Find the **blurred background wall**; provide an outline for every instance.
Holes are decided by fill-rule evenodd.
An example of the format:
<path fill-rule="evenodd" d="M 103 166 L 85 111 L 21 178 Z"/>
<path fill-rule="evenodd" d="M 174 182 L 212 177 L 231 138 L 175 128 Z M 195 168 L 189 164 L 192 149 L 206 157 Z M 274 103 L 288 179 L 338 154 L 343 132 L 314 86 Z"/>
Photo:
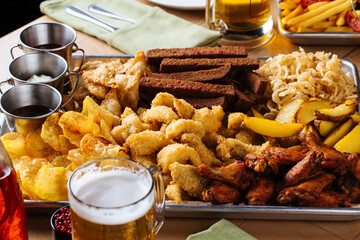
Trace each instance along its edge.
<path fill-rule="evenodd" d="M 43 0 L 4 0 L 6 1 L 1 1 L 4 7 L 1 16 L 1 27 L 0 38 L 10 32 L 43 15 L 40 11 L 39 6 Z"/>

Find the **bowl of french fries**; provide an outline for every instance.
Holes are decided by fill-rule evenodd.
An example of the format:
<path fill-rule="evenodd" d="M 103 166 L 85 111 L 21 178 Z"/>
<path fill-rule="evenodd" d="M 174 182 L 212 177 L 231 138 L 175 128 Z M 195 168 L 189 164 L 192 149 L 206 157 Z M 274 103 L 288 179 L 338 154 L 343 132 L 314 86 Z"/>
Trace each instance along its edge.
<path fill-rule="evenodd" d="M 359 43 L 360 33 L 360 21 L 359 17 L 360 13 L 360 1 L 359 3 L 353 0 L 278 0 L 278 26 L 280 33 L 291 40 L 294 44 L 317 45 L 350 45 Z"/>

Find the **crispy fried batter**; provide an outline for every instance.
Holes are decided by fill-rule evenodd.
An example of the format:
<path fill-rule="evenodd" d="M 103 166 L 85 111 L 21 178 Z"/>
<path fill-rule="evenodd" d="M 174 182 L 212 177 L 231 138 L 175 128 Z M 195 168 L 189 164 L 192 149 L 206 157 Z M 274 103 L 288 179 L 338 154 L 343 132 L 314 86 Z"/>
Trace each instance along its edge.
<path fill-rule="evenodd" d="M 184 191 L 191 196 L 196 198 L 201 199 L 202 195 L 203 188 L 207 185 L 208 181 L 208 180 L 200 176 L 195 166 L 186 164 L 181 164 L 177 162 L 175 162 L 169 166 L 170 172 L 171 170 L 171 175 L 175 183 L 179 184 Z"/>

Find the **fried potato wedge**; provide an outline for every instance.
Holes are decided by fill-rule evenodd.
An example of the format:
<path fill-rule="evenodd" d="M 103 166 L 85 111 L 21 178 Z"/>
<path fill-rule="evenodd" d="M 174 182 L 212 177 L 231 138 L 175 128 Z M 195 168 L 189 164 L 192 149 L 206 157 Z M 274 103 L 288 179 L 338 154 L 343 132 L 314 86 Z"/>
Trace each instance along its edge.
<path fill-rule="evenodd" d="M 303 128 L 303 124 L 299 123 L 280 123 L 276 121 L 263 118 L 261 118 L 245 116 L 244 121 L 246 127 L 251 130 L 259 134 L 270 137 L 289 137 L 294 135 L 298 132 Z"/>
<path fill-rule="evenodd" d="M 283 105 L 281 109 L 279 111 L 275 119 L 275 121 L 282 123 L 294 123 L 296 122 L 296 118 L 295 117 L 296 113 L 299 109 L 304 103 L 305 102 L 304 100 L 299 98 L 295 98 L 295 99 Z"/>
<path fill-rule="evenodd" d="M 315 112 L 315 110 L 320 109 L 336 107 L 331 102 L 321 99 L 310 99 L 310 100 L 303 104 L 296 113 L 295 115 L 297 122 L 302 124 L 306 124 L 316 119 Z"/>
<path fill-rule="evenodd" d="M 326 120 L 334 122 L 341 122 L 347 119 L 352 115 L 355 113 L 356 109 L 357 101 L 354 99 L 347 99 L 344 103 L 339 105 L 334 108 L 315 109 L 315 113 L 316 117 L 321 120 Z"/>
<path fill-rule="evenodd" d="M 315 119 L 314 122 L 314 126 L 317 131 L 320 135 L 324 137 L 328 136 L 328 134 L 334 130 L 339 124 L 338 122 L 335 122 L 323 120 Z"/>
<path fill-rule="evenodd" d="M 251 111 L 254 117 L 264 118 L 262 114 L 252 107 L 251 106 Z"/>
<path fill-rule="evenodd" d="M 341 152 L 354 153 L 360 153 L 360 125 L 358 124 L 347 134 L 334 145 L 334 148 L 339 151 Z"/>
<path fill-rule="evenodd" d="M 353 125 L 353 120 L 350 118 L 344 123 L 339 126 L 335 129 L 327 136 L 323 142 L 328 145 L 333 146 L 348 133 L 351 129 Z"/>

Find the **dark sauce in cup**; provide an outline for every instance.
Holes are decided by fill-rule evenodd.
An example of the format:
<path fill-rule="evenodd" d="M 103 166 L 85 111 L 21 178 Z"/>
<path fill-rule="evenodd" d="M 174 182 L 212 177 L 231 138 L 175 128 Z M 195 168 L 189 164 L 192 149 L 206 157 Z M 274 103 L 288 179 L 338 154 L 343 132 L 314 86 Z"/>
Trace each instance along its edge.
<path fill-rule="evenodd" d="M 24 106 L 14 110 L 14 111 L 10 112 L 14 115 L 22 117 L 34 117 L 43 115 L 48 113 L 52 111 L 49 107 L 41 105 L 27 105 L 29 106 Z"/>
<path fill-rule="evenodd" d="M 53 43 L 46 43 L 48 44 L 43 44 L 35 46 L 34 47 L 34 48 L 41 49 L 54 49 L 62 47 L 62 45 L 61 44 Z"/>

